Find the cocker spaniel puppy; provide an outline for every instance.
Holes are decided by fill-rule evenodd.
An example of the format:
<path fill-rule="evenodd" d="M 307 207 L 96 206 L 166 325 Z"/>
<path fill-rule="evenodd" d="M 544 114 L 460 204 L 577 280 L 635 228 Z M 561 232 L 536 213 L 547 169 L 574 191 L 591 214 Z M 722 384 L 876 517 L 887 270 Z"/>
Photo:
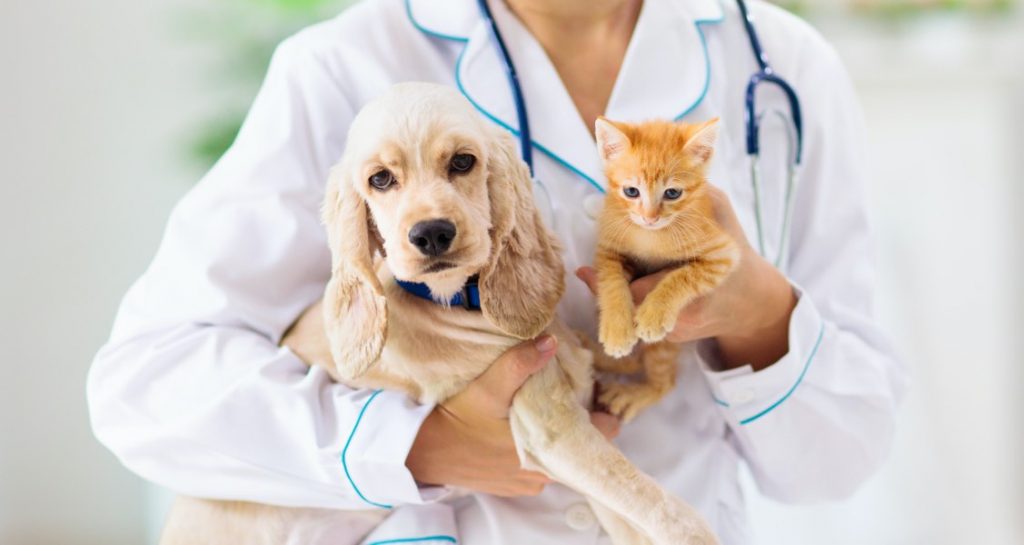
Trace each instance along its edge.
<path fill-rule="evenodd" d="M 544 225 L 535 207 L 528 168 L 518 157 L 516 143 L 508 133 L 485 121 L 457 91 L 435 84 L 402 83 L 364 107 L 352 123 L 344 156 L 332 172 L 322 210 L 334 266 L 322 303 L 321 364 L 326 364 L 335 378 L 353 387 L 399 389 L 423 402 L 440 403 L 460 391 L 512 345 L 548 332 L 558 338 L 558 350 L 551 364 L 527 380 L 514 399 L 510 414 L 511 429 L 524 467 L 537 470 L 586 496 L 615 545 L 669 545 L 717 543 L 701 516 L 636 468 L 591 424 L 588 411 L 593 391 L 592 354 L 554 314 L 565 284 L 558 242 Z M 217 524 L 202 508 L 215 502 L 190 500 L 189 508 L 178 510 L 169 526 Z M 272 520 L 278 529 L 296 510 L 267 514 L 274 507 L 234 505 L 263 515 L 246 518 L 249 533 L 260 533 L 261 519 Z"/>

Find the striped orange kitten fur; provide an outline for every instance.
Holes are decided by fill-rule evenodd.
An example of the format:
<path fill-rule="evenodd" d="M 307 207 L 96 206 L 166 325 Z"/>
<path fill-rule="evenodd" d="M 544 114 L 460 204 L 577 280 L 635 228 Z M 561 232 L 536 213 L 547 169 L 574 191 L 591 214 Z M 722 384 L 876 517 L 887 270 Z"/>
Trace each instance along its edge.
<path fill-rule="evenodd" d="M 600 401 L 614 413 L 628 421 L 669 392 L 675 385 L 680 345 L 664 339 L 674 327 L 680 311 L 693 300 L 712 291 L 732 272 L 740 256 L 735 242 L 715 222 L 705 174 L 713 153 L 719 120 L 715 119 L 699 125 L 659 121 L 630 124 L 599 118 L 596 124 L 596 139 L 608 182 L 608 191 L 599 223 L 599 237 L 595 265 L 598 281 L 597 295 L 600 314 L 599 339 L 608 355 L 623 359 L 595 358 L 598 369 L 611 373 L 644 373 L 644 381 L 604 384 Z M 633 279 L 666 269 L 670 269 L 636 309 L 628 286 Z M 644 341 L 636 358 L 626 358 L 639 340 Z"/>

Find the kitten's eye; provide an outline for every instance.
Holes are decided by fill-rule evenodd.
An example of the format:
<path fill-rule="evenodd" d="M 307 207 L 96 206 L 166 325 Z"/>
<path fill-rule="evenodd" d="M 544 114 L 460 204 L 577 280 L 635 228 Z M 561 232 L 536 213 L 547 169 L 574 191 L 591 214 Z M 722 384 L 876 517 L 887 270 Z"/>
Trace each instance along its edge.
<path fill-rule="evenodd" d="M 395 183 L 395 177 L 391 171 L 384 169 L 370 176 L 369 180 L 368 180 L 371 186 L 380 191 L 384 191 L 386 190 Z"/>
<path fill-rule="evenodd" d="M 623 187 L 623 193 L 627 198 L 634 199 L 640 196 L 640 192 L 638 188 L 630 186 Z"/>
<path fill-rule="evenodd" d="M 451 159 L 449 167 L 450 171 L 454 173 L 466 173 L 473 169 L 477 159 L 472 155 L 468 154 L 456 154 Z"/>
<path fill-rule="evenodd" d="M 668 200 L 675 200 L 681 197 L 682 193 L 681 189 L 673 188 L 668 188 L 664 193 L 664 198 Z"/>

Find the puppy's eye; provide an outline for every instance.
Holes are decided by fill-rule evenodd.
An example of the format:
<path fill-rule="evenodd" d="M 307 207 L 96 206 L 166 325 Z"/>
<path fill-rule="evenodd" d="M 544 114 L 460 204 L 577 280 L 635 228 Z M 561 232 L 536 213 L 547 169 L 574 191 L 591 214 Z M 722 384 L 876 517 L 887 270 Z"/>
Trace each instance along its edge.
<path fill-rule="evenodd" d="M 664 198 L 668 200 L 675 200 L 681 197 L 682 193 L 681 189 L 675 188 L 670 188 L 665 190 L 664 194 Z"/>
<path fill-rule="evenodd" d="M 623 193 L 627 198 L 634 199 L 640 196 L 640 192 L 638 188 L 630 186 L 623 187 Z"/>
<path fill-rule="evenodd" d="M 377 172 L 369 177 L 369 184 L 376 189 L 382 191 L 386 190 L 395 183 L 395 178 L 392 172 L 386 169 Z"/>
<path fill-rule="evenodd" d="M 467 154 L 456 154 L 451 159 L 449 167 L 451 172 L 456 173 L 467 173 L 475 166 L 476 159 L 473 155 Z"/>

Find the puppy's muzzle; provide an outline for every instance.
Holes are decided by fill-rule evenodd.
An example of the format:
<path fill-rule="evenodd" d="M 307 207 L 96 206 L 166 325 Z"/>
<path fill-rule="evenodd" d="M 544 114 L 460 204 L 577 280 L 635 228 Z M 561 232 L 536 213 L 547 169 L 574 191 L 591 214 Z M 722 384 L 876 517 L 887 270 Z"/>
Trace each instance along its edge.
<path fill-rule="evenodd" d="M 409 230 L 409 240 L 424 256 L 437 257 L 448 251 L 456 235 L 456 226 L 449 221 L 440 219 L 418 222 Z"/>

